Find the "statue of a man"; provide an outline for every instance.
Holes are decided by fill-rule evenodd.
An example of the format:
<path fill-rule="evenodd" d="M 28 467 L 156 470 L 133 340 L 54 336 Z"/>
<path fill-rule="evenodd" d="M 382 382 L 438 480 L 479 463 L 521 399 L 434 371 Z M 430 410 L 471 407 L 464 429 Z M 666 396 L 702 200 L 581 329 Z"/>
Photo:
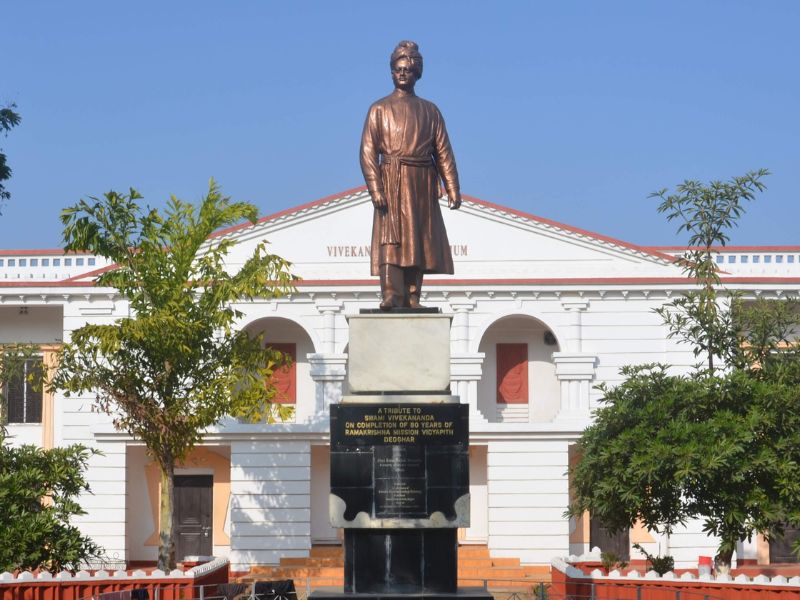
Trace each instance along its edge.
<path fill-rule="evenodd" d="M 424 273 L 454 273 L 453 260 L 438 201 L 440 194 L 439 178 L 444 183 L 450 209 L 459 209 L 461 198 L 455 161 L 442 115 L 434 104 L 415 95 L 414 88 L 423 71 L 423 61 L 416 42 L 401 41 L 390 57 L 391 74 L 395 89 L 391 94 L 377 101 L 370 107 L 364 127 L 361 146 L 361 167 L 374 207 L 371 255 L 371 274 L 380 276 L 382 298 L 380 308 L 387 311 L 399 307 L 418 308 Z"/>

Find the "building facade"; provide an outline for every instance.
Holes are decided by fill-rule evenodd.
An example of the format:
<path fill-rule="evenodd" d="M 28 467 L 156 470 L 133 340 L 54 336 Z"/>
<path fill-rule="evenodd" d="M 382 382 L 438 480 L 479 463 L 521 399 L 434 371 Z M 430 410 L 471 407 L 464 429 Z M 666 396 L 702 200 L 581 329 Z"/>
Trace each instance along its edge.
<path fill-rule="evenodd" d="M 713 554 L 717 544 L 693 524 L 667 538 L 637 527 L 621 540 L 611 541 L 589 515 L 574 520 L 563 517 L 570 500 L 567 469 L 576 458 L 571 450 L 598 404 L 597 383 L 619 383 L 621 366 L 651 362 L 667 363 L 680 372 L 696 363 L 690 349 L 670 339 L 656 309 L 690 287 L 673 257 L 683 249 L 642 247 L 468 197 L 459 211 L 444 211 L 457 274 L 427 277 L 422 302 L 451 316 L 451 388 L 470 409 L 471 526 L 458 534 L 462 544 L 486 544 L 494 557 L 519 557 L 524 564 L 548 564 L 552 556 L 583 553 L 595 545 L 641 543 L 649 552 L 674 555 L 677 566 L 695 565 L 699 554 Z M 263 218 L 258 224 L 231 228 L 208 240 L 236 239 L 228 267 L 235 270 L 264 238 L 272 251 L 293 262 L 293 272 L 303 278 L 294 294 L 285 298 L 242 303 L 240 328 L 263 334 L 265 342 L 293 355 L 296 363 L 276 377 L 280 400 L 296 407 L 291 422 L 250 424 L 227 418 L 209 431 L 204 442 L 177 470 L 178 555 L 229 555 L 235 572 L 256 564 L 276 564 L 281 556 L 306 557 L 312 544 L 337 544 L 340 534 L 328 524 L 328 407 L 347 393 L 348 316 L 378 305 L 378 279 L 368 277 L 372 207 L 367 191 L 358 188 Z M 114 429 L 109 417 L 95 410 L 92 396 L 64 398 L 18 386 L 7 390 L 9 430 L 14 443 L 34 443 L 49 447 L 79 442 L 103 451 L 93 458 L 87 475 L 94 494 L 83 496 L 80 527 L 106 549 L 109 563 L 142 563 L 156 560 L 159 471 L 136 440 Z M 87 323 L 110 323 L 128 312 L 127 300 L 92 283 L 97 271 L 110 267 L 99 257 L 44 251 L 0 251 L 0 343 L 31 342 L 40 345 L 42 366 L 52 366 L 54 354 L 73 330 Z M 725 285 L 750 297 L 778 298 L 800 290 L 800 247 L 726 247 L 717 254 Z M 763 563 L 778 560 L 780 548 L 756 538 L 739 546 L 738 559 Z"/>

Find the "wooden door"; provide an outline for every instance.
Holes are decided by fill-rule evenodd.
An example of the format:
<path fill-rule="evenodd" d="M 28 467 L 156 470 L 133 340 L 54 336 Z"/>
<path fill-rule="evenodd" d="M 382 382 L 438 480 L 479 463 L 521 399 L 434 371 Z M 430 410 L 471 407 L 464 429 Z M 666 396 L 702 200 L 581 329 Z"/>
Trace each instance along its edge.
<path fill-rule="evenodd" d="M 800 529 L 786 526 L 783 537 L 775 537 L 769 541 L 770 564 L 783 563 L 799 563 L 797 555 L 792 550 L 792 546 L 800 537 Z"/>
<path fill-rule="evenodd" d="M 611 552 L 617 555 L 621 560 L 628 561 L 630 558 L 630 547 L 629 530 L 625 530 L 613 534 L 596 519 L 590 518 L 590 548 L 599 547 L 602 552 Z"/>
<path fill-rule="evenodd" d="M 212 515 L 213 493 L 213 475 L 181 475 L 175 477 L 175 539 L 176 560 L 181 561 L 187 556 L 212 556 Z"/>

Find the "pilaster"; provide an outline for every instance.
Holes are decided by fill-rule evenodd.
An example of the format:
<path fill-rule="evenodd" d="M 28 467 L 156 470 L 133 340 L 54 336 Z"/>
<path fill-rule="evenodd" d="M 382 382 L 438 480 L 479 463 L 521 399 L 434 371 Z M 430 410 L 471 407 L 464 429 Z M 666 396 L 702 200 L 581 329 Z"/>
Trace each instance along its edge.
<path fill-rule="evenodd" d="M 315 383 L 315 405 L 314 414 L 311 420 L 327 419 L 329 405 L 333 403 L 340 403 L 343 391 L 343 384 L 347 370 L 347 354 L 321 353 L 316 353 L 306 355 L 310 365 L 310 375 Z"/>
<path fill-rule="evenodd" d="M 563 308 L 568 314 L 569 318 L 566 336 L 563 349 L 568 352 L 574 352 L 578 353 L 582 351 L 582 313 L 588 309 L 589 301 L 582 298 L 564 298 L 561 303 Z"/>
<path fill-rule="evenodd" d="M 556 376 L 560 384 L 560 409 L 557 419 L 588 419 L 590 415 L 590 406 L 589 401 L 592 382 L 595 378 L 595 368 L 598 358 L 592 354 L 576 352 L 555 352 L 553 356 L 553 361 L 556 367 Z"/>
<path fill-rule="evenodd" d="M 335 295 L 330 298 L 325 298 L 315 301 L 315 307 L 322 316 L 323 324 L 321 335 L 322 345 L 322 352 L 326 354 L 331 354 L 335 352 L 336 336 L 336 330 L 335 328 L 336 316 L 342 309 L 344 303 L 336 300 Z"/>
<path fill-rule="evenodd" d="M 451 393 L 460 397 L 460 402 L 470 406 L 470 422 L 471 428 L 477 424 L 489 423 L 478 409 L 478 383 L 482 376 L 482 367 L 485 357 L 485 353 L 464 353 L 451 353 Z"/>

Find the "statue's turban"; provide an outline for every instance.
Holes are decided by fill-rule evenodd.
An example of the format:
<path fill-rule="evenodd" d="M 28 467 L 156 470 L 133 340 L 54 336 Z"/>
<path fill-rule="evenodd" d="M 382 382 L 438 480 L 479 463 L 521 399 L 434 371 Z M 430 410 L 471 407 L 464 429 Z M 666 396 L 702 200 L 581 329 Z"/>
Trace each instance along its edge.
<path fill-rule="evenodd" d="M 416 43 L 412 41 L 405 40 L 398 43 L 398 44 L 392 53 L 390 59 L 390 67 L 393 67 L 396 62 L 402 58 L 405 58 L 409 60 L 417 71 L 418 78 L 422 76 L 423 66 L 423 58 Z"/>

